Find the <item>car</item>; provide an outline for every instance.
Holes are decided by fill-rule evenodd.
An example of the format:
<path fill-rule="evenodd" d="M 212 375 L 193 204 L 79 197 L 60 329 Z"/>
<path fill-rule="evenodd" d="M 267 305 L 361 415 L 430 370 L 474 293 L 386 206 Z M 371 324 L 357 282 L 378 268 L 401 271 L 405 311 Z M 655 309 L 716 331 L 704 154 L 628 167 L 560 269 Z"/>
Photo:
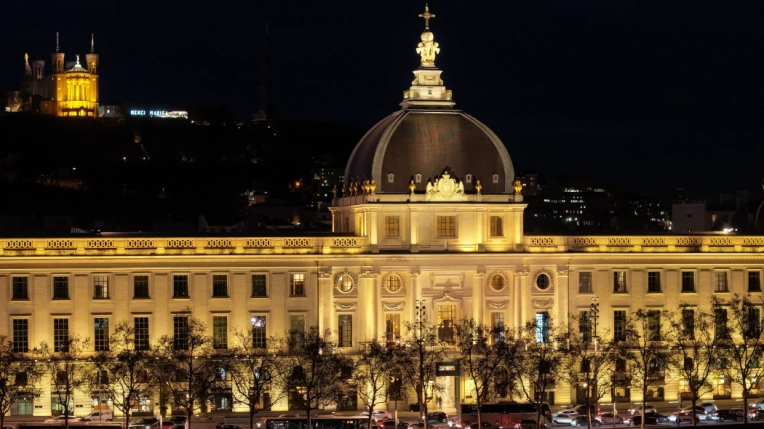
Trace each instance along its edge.
<path fill-rule="evenodd" d="M 65 419 L 66 420 L 70 422 L 81 422 L 82 418 L 74 416 L 65 416 L 61 415 L 54 418 L 47 419 L 43 422 L 48 423 L 63 423 Z"/>
<path fill-rule="evenodd" d="M 629 421 L 629 425 L 633 427 L 636 426 L 641 426 L 643 415 L 633 415 Z M 646 425 L 651 425 L 658 424 L 658 419 L 654 416 L 650 414 L 646 413 L 644 417 Z"/>
<path fill-rule="evenodd" d="M 604 412 L 606 413 L 601 413 L 596 416 L 596 419 L 600 421 L 603 424 L 614 424 L 612 423 L 623 424 L 623 417 L 619 416 L 620 415 L 615 415 L 611 412 Z"/>
<path fill-rule="evenodd" d="M 764 410 L 760 409 L 753 409 L 748 413 L 749 420 L 754 420 L 758 421 L 760 420 L 764 420 Z"/>
<path fill-rule="evenodd" d="M 712 419 L 720 422 L 727 421 L 744 421 L 744 411 L 741 409 L 717 409 L 714 413 L 710 414 Z"/>
<path fill-rule="evenodd" d="M 575 418 L 573 422 L 573 426 L 578 427 L 588 427 L 587 420 L 588 422 L 588 416 L 584 415 L 580 415 Z M 601 426 L 601 424 L 597 419 L 593 418 L 591 420 L 591 427 L 597 427 Z"/>
<path fill-rule="evenodd" d="M 693 412 L 693 408 L 694 407 L 690 406 L 678 412 L 676 412 L 669 416 L 671 422 L 676 422 L 680 423 L 684 421 L 692 422 L 693 418 L 697 422 L 702 421 L 706 421 L 711 420 L 710 415 L 705 413 L 705 408 L 700 406 L 696 406 Z"/>
<path fill-rule="evenodd" d="M 552 418 L 552 423 L 554 426 L 559 425 L 573 425 L 573 422 L 576 416 L 575 414 L 568 414 L 560 412 L 553 415 Z"/>
<path fill-rule="evenodd" d="M 391 419 L 393 418 L 392 414 L 385 410 L 374 410 L 372 413 L 372 419 L 375 421 L 381 421 L 387 419 Z M 363 416 L 369 416 L 369 411 L 365 411 L 360 414 Z"/>
<path fill-rule="evenodd" d="M 717 409 L 717 406 L 710 402 L 705 402 L 700 404 L 700 407 L 704 407 L 706 414 L 712 415 Z"/>
<path fill-rule="evenodd" d="M 578 412 L 574 409 L 564 409 L 559 413 L 568 414 L 574 416 L 578 415 Z"/>
<path fill-rule="evenodd" d="M 130 429 L 152 429 L 152 427 L 158 424 L 158 419 L 151 417 L 143 417 L 145 418 L 140 418 L 132 421 L 129 426 Z"/>
<path fill-rule="evenodd" d="M 97 411 L 93 412 L 87 416 L 83 417 L 83 421 L 90 421 L 94 422 L 103 421 L 111 422 L 113 419 L 113 412 L 110 410 L 104 410 L 102 411 Z"/>
<path fill-rule="evenodd" d="M 628 411 L 629 414 L 633 415 L 637 414 L 641 414 L 642 410 L 642 405 L 640 404 L 633 407 L 635 408 L 630 408 Z M 644 405 L 645 411 L 645 413 L 652 412 L 656 412 L 656 408 L 652 405 L 646 404 Z"/>
<path fill-rule="evenodd" d="M 427 423 L 430 424 L 447 423 L 448 421 L 448 415 L 444 412 L 432 412 L 427 415 Z"/>
<path fill-rule="evenodd" d="M 761 398 L 753 402 L 748 405 L 749 408 L 764 409 L 764 398 Z"/>

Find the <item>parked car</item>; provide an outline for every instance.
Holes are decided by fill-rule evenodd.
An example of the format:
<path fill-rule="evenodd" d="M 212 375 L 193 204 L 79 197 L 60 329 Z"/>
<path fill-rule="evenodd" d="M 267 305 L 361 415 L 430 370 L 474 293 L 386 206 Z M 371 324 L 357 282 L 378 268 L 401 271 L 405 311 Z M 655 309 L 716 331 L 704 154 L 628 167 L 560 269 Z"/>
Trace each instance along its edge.
<path fill-rule="evenodd" d="M 764 409 L 764 398 L 761 398 L 753 402 L 749 403 L 748 408 Z"/>
<path fill-rule="evenodd" d="M 427 423 L 430 424 L 447 423 L 448 421 L 448 415 L 444 412 L 432 412 L 427 415 Z"/>
<path fill-rule="evenodd" d="M 106 410 L 102 411 L 96 411 L 82 418 L 82 420 L 87 421 L 94 421 L 92 422 L 104 421 L 111 422 L 113 419 L 113 412 L 110 410 Z"/>
<path fill-rule="evenodd" d="M 679 421 L 679 423 L 686 421 L 691 422 L 693 419 L 697 422 L 701 421 L 710 420 L 710 415 L 706 414 L 705 409 L 700 406 L 696 406 L 693 412 L 692 405 L 683 410 L 674 413 L 669 417 L 671 422 L 675 422 Z"/>
<path fill-rule="evenodd" d="M 153 426 L 158 424 L 158 419 L 151 417 L 147 417 L 143 418 L 140 418 L 132 421 L 129 426 L 130 429 L 152 429 Z"/>
<path fill-rule="evenodd" d="M 43 422 L 48 423 L 63 423 L 65 419 L 66 420 L 70 422 L 81 422 L 82 418 L 74 416 L 65 416 L 61 415 L 63 416 L 58 416 L 54 418 L 47 419 Z"/>
<path fill-rule="evenodd" d="M 392 414 L 388 412 L 385 410 L 374 410 L 372 413 L 372 419 L 375 421 L 379 421 L 387 419 L 391 419 L 393 418 Z M 365 411 L 360 414 L 364 416 L 369 416 L 369 411 Z"/>
<path fill-rule="evenodd" d="M 633 408 L 630 408 L 628 411 L 629 414 L 633 415 L 637 414 L 641 414 L 642 406 L 638 405 Z M 645 409 L 645 413 L 652 412 L 656 412 L 656 408 L 652 405 L 646 404 L 644 406 Z"/>
<path fill-rule="evenodd" d="M 711 415 L 711 419 L 721 422 L 726 421 L 744 421 L 744 411 L 741 409 L 718 409 L 713 413 Z"/>
<path fill-rule="evenodd" d="M 611 424 L 615 423 L 619 424 L 623 423 L 623 418 L 617 414 L 615 415 L 611 412 L 604 412 L 606 413 L 601 413 L 596 416 L 597 420 L 598 420 L 603 424 Z"/>
<path fill-rule="evenodd" d="M 588 423 L 587 422 L 588 416 L 584 415 L 579 415 L 581 416 L 577 416 L 574 420 L 573 426 L 578 427 L 588 427 Z M 601 426 L 600 422 L 595 418 L 591 418 L 591 427 L 597 427 Z"/>
<path fill-rule="evenodd" d="M 760 420 L 764 420 L 764 409 L 751 409 L 749 413 L 749 420 L 756 420 L 756 421 Z"/>
<path fill-rule="evenodd" d="M 576 414 L 568 414 L 560 412 L 553 415 L 552 418 L 552 423 L 554 426 L 559 425 L 573 425 Z"/>
<path fill-rule="evenodd" d="M 706 413 L 710 415 L 717 411 L 717 406 L 710 402 L 704 402 L 706 403 L 701 403 L 700 406 L 704 408 Z"/>
<path fill-rule="evenodd" d="M 564 409 L 559 413 L 567 414 L 575 416 L 579 414 L 578 413 L 575 409 Z"/>
<path fill-rule="evenodd" d="M 644 419 L 646 425 L 653 425 L 658 424 L 658 418 L 650 413 L 645 413 Z M 636 426 L 641 426 L 643 416 L 638 414 L 631 417 L 629 421 L 629 425 L 633 427 Z"/>

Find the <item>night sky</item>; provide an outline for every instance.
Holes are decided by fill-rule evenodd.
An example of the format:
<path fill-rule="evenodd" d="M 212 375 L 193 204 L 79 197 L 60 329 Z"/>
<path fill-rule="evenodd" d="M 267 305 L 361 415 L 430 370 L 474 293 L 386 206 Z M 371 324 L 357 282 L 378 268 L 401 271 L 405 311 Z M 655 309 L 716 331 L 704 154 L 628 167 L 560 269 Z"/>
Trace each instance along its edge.
<path fill-rule="evenodd" d="M 431 27 L 443 51 L 436 60 L 447 88 L 452 89 L 457 106 L 489 125 L 505 143 L 517 169 L 535 171 L 545 176 L 584 175 L 610 180 L 641 191 L 654 192 L 670 186 L 684 186 L 706 193 L 758 187 L 763 177 L 764 133 L 764 31 L 755 2 L 699 1 L 551 0 L 431 1 Z M 258 109 L 265 22 L 269 22 L 273 54 L 274 100 L 283 118 L 339 122 L 365 129 L 398 107 L 403 91 L 409 87 L 419 60 L 414 50 L 425 23 L 417 15 L 423 11 L 424 2 L 408 0 L 245 1 L 111 0 L 72 2 L 1 2 L 0 91 L 17 89 L 25 52 L 49 62 L 57 31 L 61 33 L 61 49 L 70 60 L 89 51 L 90 32 L 95 33 L 96 52 L 100 54 L 101 100 L 179 110 L 194 105 L 226 105 L 242 120 Z"/>

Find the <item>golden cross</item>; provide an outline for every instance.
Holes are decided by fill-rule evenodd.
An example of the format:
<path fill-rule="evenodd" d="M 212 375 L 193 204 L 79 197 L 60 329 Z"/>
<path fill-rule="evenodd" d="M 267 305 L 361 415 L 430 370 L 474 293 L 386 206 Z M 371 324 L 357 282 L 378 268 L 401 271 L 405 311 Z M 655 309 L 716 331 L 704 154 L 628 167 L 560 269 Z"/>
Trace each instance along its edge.
<path fill-rule="evenodd" d="M 426 13 L 420 14 L 419 13 L 419 17 L 421 17 L 425 19 L 426 29 L 429 29 L 429 20 L 436 17 L 436 15 L 434 14 L 429 13 L 429 7 L 426 3 L 425 12 Z"/>

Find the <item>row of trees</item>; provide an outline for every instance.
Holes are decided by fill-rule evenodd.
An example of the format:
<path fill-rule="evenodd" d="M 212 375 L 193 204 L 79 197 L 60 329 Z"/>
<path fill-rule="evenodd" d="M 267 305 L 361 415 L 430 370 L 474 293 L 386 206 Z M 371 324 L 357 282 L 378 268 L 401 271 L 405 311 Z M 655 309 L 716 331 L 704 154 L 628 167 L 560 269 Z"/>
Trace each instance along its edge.
<path fill-rule="evenodd" d="M 341 352 L 331 332 L 320 332 L 316 327 L 263 339 L 255 327 L 235 333 L 235 348 L 216 348 L 205 324 L 193 318 L 184 326 L 176 327 L 176 335 L 160 337 L 149 350 L 136 347 L 136 328 L 127 322 L 118 322 L 110 336 L 108 350 L 92 352 L 89 339 L 73 335 L 53 347 L 43 342 L 30 353 L 15 353 L 12 342 L 0 336 L 0 428 L 12 405 L 24 397 L 41 394 L 40 385 L 49 376 L 52 394 L 67 415 L 72 413 L 71 404 L 75 390 L 106 395 L 129 421 L 132 411 L 148 398 L 159 397 L 160 409 L 169 406 L 186 414 L 189 424 L 195 408 L 206 409 L 209 396 L 221 395 L 248 408 L 252 429 L 256 412 L 288 397 L 290 407 L 304 410 L 309 420 L 317 411 L 349 397 L 358 399 L 369 412 L 371 427 L 371 411 L 387 401 L 415 399 L 423 416 L 427 413 L 427 403 L 443 390 L 436 376 L 436 361 L 459 360 L 462 374 L 478 406 L 502 398 L 537 402 L 562 382 L 581 389 L 585 405 L 593 405 L 615 387 L 629 387 L 641 390 L 643 398 L 650 398 L 651 385 L 667 383 L 671 373 L 683 380 L 683 388 L 694 406 L 702 396 L 712 391 L 712 376 L 720 374 L 741 385 L 745 407 L 764 371 L 759 359 L 764 345 L 761 322 L 761 303 L 754 303 L 750 296 L 736 296 L 728 301 L 713 299 L 706 310 L 682 304 L 675 312 L 660 310 L 639 310 L 620 322 L 614 331 L 596 330 L 597 307 L 559 324 L 547 319 L 534 320 L 519 328 L 484 325 L 471 318 L 456 323 L 453 336 L 446 339 L 438 335 L 438 328 L 422 321 L 408 324 L 402 340 L 389 345 L 372 340 L 351 354 Z M 478 424 L 482 426 L 482 416 L 478 410 Z"/>

